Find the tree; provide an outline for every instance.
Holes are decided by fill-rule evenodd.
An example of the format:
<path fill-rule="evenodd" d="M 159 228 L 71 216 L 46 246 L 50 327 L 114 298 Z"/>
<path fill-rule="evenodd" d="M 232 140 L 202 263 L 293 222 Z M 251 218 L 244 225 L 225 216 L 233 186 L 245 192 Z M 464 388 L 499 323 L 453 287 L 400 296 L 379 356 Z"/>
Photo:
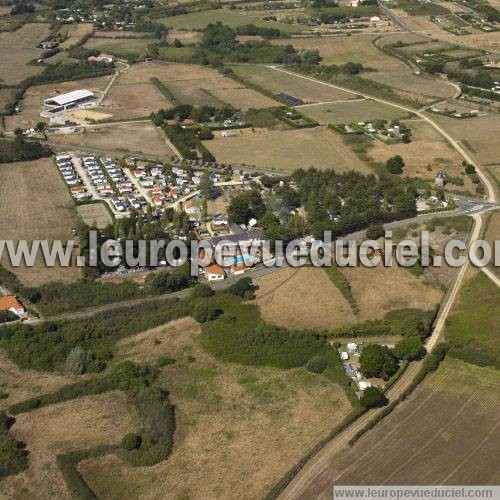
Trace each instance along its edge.
<path fill-rule="evenodd" d="M 392 351 L 388 347 L 377 344 L 368 344 L 362 351 L 360 358 L 360 362 L 361 372 L 368 377 L 380 377 L 386 380 L 395 373 L 398 368 L 397 360 Z"/>
<path fill-rule="evenodd" d="M 180 40 L 176 38 L 175 40 L 174 38 L 173 44 L 175 48 L 179 48 L 183 46 L 181 41 Z"/>
<path fill-rule="evenodd" d="M 215 292 L 212 289 L 208 284 L 207 284 L 202 283 L 195 286 L 192 291 L 192 297 L 197 298 L 207 298 L 213 296 Z"/>
<path fill-rule="evenodd" d="M 412 335 L 404 338 L 399 342 L 396 345 L 394 349 L 394 353 L 397 358 L 406 360 L 410 361 L 414 360 L 419 359 L 425 354 L 425 349 L 422 342 L 421 338 L 417 335 Z"/>
<path fill-rule="evenodd" d="M 213 199 L 217 196 L 217 191 L 211 178 L 209 172 L 205 172 L 201 177 L 199 186 L 200 192 L 203 198 L 208 199 Z"/>
<path fill-rule="evenodd" d="M 393 174 L 400 174 L 403 172 L 403 168 L 405 164 L 402 157 L 400 155 L 396 155 L 396 156 L 389 158 L 386 163 L 386 167 L 389 172 Z"/>
<path fill-rule="evenodd" d="M 44 132 L 45 128 L 46 130 L 46 123 L 41 121 L 36 124 L 35 130 L 40 133 Z"/>
<path fill-rule="evenodd" d="M 215 320 L 223 311 L 214 304 L 207 300 L 199 303 L 194 307 L 192 314 L 193 318 L 200 323 L 204 323 Z"/>
<path fill-rule="evenodd" d="M 363 407 L 368 408 L 372 408 L 385 406 L 388 402 L 387 398 L 382 391 L 378 388 L 373 386 L 367 388 L 364 392 L 360 402 Z"/>

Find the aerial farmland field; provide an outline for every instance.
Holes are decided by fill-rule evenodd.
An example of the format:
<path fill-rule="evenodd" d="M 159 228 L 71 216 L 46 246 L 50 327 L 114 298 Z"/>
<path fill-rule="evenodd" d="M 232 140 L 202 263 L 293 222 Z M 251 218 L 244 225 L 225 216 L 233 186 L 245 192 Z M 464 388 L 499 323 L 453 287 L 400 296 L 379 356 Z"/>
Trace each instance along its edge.
<path fill-rule="evenodd" d="M 4 217 L 0 223 L 0 231 L 3 239 L 22 240 L 48 239 L 47 241 L 72 239 L 73 215 L 70 209 L 70 196 L 51 158 L 0 165 L 0 207 Z M 12 271 L 25 286 L 38 286 L 52 281 L 69 282 L 77 280 L 81 271 L 75 267 L 45 267 L 42 256 L 38 256 L 34 267 L 28 267 L 23 264 L 19 267 L 12 267 L 7 256 L 3 255 L 1 264 Z"/>
<path fill-rule="evenodd" d="M 386 105 L 370 99 L 359 99 L 342 102 L 335 102 L 327 104 L 315 104 L 300 106 L 298 108 L 301 112 L 322 124 L 331 124 L 361 122 L 368 122 L 376 119 L 383 120 L 388 120 L 401 119 L 407 117 L 408 113 L 392 106 Z"/>
<path fill-rule="evenodd" d="M 354 170 L 365 173 L 371 173 L 370 167 L 359 159 L 343 143 L 342 139 L 338 134 L 323 127 L 279 131 L 260 129 L 251 130 L 245 129 L 240 136 L 223 138 L 219 136 L 212 140 L 203 142 L 206 146 L 215 156 L 219 162 L 240 165 L 255 166 L 262 169 L 282 171 L 291 171 L 312 166 L 321 169 L 334 169 L 339 172 Z"/>
<path fill-rule="evenodd" d="M 231 68 L 239 77 L 249 81 L 250 83 L 258 85 L 276 94 L 282 92 L 301 99 L 307 102 L 326 102 L 339 100 L 352 99 L 357 98 L 354 94 L 323 85 L 320 83 L 310 81 L 278 71 L 263 65 L 232 65 Z"/>
<path fill-rule="evenodd" d="M 90 23 L 81 23 L 77 24 L 62 25 L 61 32 L 66 33 L 70 36 L 60 45 L 61 48 L 66 49 L 71 47 L 78 43 L 82 38 L 92 32 L 94 26 Z"/>
<path fill-rule="evenodd" d="M 97 37 L 92 37 L 83 45 L 87 49 L 95 49 L 100 51 L 114 54 L 120 57 L 126 57 L 130 55 L 133 55 L 140 58 L 145 56 L 147 52 L 147 46 L 151 44 L 153 40 L 146 38 L 113 38 L 105 37 L 101 38 Z"/>
<path fill-rule="evenodd" d="M 500 473 L 496 462 L 491 459 L 499 453 L 496 444 L 500 438 L 500 423 L 497 410 L 499 403 L 500 374 L 493 369 L 469 365 L 454 359 L 447 359 L 437 371 L 428 377 L 414 393 L 371 431 L 364 436 L 350 449 L 338 455 L 330 464 L 320 480 L 308 490 L 310 498 L 330 499 L 332 485 L 354 485 L 445 484 L 449 485 L 464 484 L 498 484 Z"/>
<path fill-rule="evenodd" d="M 233 28 L 249 24 L 254 24 L 261 27 L 277 28 L 286 33 L 297 33 L 302 31 L 306 26 L 295 24 L 287 24 L 270 21 L 264 21 L 253 16 L 231 11 L 226 9 L 217 9 L 213 10 L 208 10 L 175 16 L 162 18 L 159 20 L 168 27 L 181 30 L 200 30 L 211 23 L 220 22 Z"/>
<path fill-rule="evenodd" d="M 94 148 L 97 150 L 112 151 L 116 153 L 121 152 L 125 154 L 135 153 L 169 157 L 173 155 L 173 152 L 165 142 L 165 138 L 162 131 L 157 129 L 150 123 L 141 123 L 118 124 L 104 127 L 91 127 L 86 129 L 85 133 L 81 134 L 61 135 L 53 136 L 53 142 L 64 147 L 64 145 L 87 148 Z"/>
<path fill-rule="evenodd" d="M 40 56 L 43 51 L 36 46 L 49 34 L 49 25 L 41 23 L 30 23 L 25 25 L 13 32 L 0 32 L 0 83 L 12 85 L 20 82 L 26 78 L 37 74 L 41 72 L 43 67 L 35 65 L 28 65 L 27 63 Z"/>

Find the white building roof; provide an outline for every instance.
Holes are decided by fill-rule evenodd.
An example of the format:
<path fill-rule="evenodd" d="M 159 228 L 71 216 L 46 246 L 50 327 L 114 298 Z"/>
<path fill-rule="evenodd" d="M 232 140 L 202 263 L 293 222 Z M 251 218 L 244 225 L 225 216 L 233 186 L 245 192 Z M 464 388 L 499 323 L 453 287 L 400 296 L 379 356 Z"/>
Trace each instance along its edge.
<path fill-rule="evenodd" d="M 62 106 L 62 105 L 66 105 L 75 101 L 78 101 L 83 99 L 88 98 L 94 97 L 94 93 L 88 90 L 84 89 L 74 91 L 50 98 L 46 99 L 46 102 L 50 101 Z"/>

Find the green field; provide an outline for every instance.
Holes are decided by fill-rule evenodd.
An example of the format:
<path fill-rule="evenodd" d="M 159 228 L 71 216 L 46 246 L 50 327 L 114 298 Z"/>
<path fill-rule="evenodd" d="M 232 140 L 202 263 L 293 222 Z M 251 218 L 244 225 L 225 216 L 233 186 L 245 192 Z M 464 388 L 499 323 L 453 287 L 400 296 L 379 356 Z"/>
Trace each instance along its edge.
<path fill-rule="evenodd" d="M 480 272 L 469 279 L 462 288 L 459 301 L 448 320 L 445 332 L 446 338 L 451 347 L 450 354 L 475 364 L 482 365 L 493 365 L 500 370 L 500 324 L 497 317 L 500 306 L 500 295 L 497 287 L 486 275 Z"/>
<path fill-rule="evenodd" d="M 160 47 L 159 52 L 160 58 L 166 60 L 174 62 L 189 62 L 192 60 L 192 56 L 194 52 L 194 46 L 185 46 L 177 48 L 171 46 L 169 47 Z"/>
<path fill-rule="evenodd" d="M 93 37 L 86 42 L 83 48 L 90 49 L 96 49 L 102 52 L 114 54 L 119 57 L 126 57 L 130 56 L 143 57 L 147 54 L 147 49 L 148 45 L 155 43 L 156 39 L 147 38 L 131 39 L 133 38 L 121 39 L 97 38 Z"/>
<path fill-rule="evenodd" d="M 161 18 L 158 21 L 169 27 L 182 30 L 200 30 L 204 28 L 209 24 L 219 22 L 234 28 L 248 24 L 252 24 L 261 27 L 275 28 L 287 33 L 298 33 L 308 28 L 304 25 L 294 24 L 287 24 L 269 21 L 264 21 L 256 17 L 238 13 L 223 9 L 215 9 L 176 16 Z"/>

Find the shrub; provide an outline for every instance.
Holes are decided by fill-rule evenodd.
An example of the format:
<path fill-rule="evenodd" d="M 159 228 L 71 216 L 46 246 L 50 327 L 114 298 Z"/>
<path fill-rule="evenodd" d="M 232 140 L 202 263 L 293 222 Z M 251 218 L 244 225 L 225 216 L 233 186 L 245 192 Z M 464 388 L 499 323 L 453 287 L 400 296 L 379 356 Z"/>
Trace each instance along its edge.
<path fill-rule="evenodd" d="M 389 158 L 386 163 L 386 167 L 389 172 L 393 174 L 399 174 L 403 173 L 403 168 L 405 164 L 401 156 L 400 155 L 396 155 L 396 156 Z"/>
<path fill-rule="evenodd" d="M 306 369 L 309 371 L 313 373 L 319 373 L 317 374 L 323 373 L 327 366 L 327 364 L 325 360 L 322 356 L 313 356 L 306 364 Z"/>
<path fill-rule="evenodd" d="M 376 224 L 378 225 L 373 225 L 368 228 L 366 232 L 367 239 L 376 240 L 384 236 L 385 233 L 384 228 L 382 224 Z"/>
<path fill-rule="evenodd" d="M 375 387 L 368 387 L 364 392 L 363 396 L 360 401 L 362 406 L 365 408 L 370 408 L 381 407 L 387 405 L 388 401 L 384 394 L 379 388 Z"/>
<path fill-rule="evenodd" d="M 203 323 L 215 320 L 223 311 L 214 304 L 208 301 L 204 301 L 197 304 L 194 308 L 192 313 L 192 317 L 198 322 Z"/>
<path fill-rule="evenodd" d="M 254 295 L 255 288 L 250 277 L 245 277 L 240 279 L 235 283 L 226 289 L 226 293 L 244 298 L 247 300 L 254 298 L 255 294 Z"/>
<path fill-rule="evenodd" d="M 121 442 L 121 447 L 128 451 L 129 451 L 137 449 L 141 446 L 142 439 L 140 435 L 133 433 L 127 433 L 123 438 Z"/>
<path fill-rule="evenodd" d="M 193 298 L 207 298 L 213 296 L 215 292 L 212 289 L 209 285 L 202 283 L 197 285 L 193 288 L 193 289 L 191 294 Z"/>

